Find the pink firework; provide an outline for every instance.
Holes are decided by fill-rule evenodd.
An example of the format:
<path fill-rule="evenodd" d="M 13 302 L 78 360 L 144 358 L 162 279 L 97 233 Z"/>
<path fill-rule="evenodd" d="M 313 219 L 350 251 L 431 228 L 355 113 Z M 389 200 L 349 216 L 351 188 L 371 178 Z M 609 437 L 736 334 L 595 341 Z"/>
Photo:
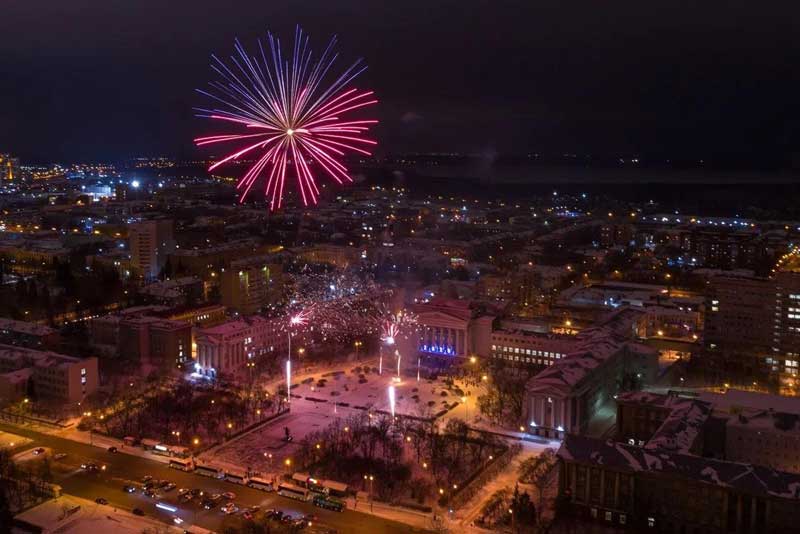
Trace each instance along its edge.
<path fill-rule="evenodd" d="M 298 27 L 291 57 L 283 58 L 279 39 L 268 33 L 269 52 L 259 40 L 257 54 L 250 56 L 237 39 L 230 66 L 213 55 L 212 67 L 221 79 L 210 83 L 211 91 L 197 90 L 216 101 L 222 107 L 210 109 L 198 109 L 199 115 L 241 128 L 240 132 L 197 138 L 194 142 L 199 146 L 220 143 L 240 143 L 236 150 L 210 166 L 209 170 L 243 157 L 252 157 L 255 161 L 237 184 L 242 203 L 257 180 L 265 179 L 265 195 L 269 200 L 270 210 L 278 210 L 282 205 L 287 175 L 293 174 L 304 205 L 316 204 L 319 192 L 316 176 L 321 173 L 338 183 L 353 182 L 348 170 L 340 161 L 348 153 L 372 155 L 367 149 L 378 143 L 362 136 L 377 120 L 349 120 L 348 115 L 354 111 L 377 103 L 372 91 L 361 91 L 348 85 L 367 68 L 360 59 L 336 77 L 331 75 L 333 65 L 338 55 L 334 50 L 337 38 L 333 37 L 318 60 L 314 61 L 308 38 Z"/>
<path fill-rule="evenodd" d="M 306 309 L 291 315 L 290 314 L 289 322 L 290 326 L 306 326 L 311 316 L 311 309 Z"/>

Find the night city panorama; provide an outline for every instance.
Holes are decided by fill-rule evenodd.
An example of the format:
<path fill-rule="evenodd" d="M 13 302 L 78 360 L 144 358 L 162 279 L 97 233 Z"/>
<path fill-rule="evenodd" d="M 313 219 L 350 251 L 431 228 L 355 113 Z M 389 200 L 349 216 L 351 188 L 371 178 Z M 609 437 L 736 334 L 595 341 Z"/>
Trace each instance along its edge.
<path fill-rule="evenodd" d="M 0 519 L 0 533 L 452 534 L 723 534 L 800 533 L 800 47 L 796 2 L 541 2 L 309 0 L 298 2 L 8 0 L 0 13 Z"/>

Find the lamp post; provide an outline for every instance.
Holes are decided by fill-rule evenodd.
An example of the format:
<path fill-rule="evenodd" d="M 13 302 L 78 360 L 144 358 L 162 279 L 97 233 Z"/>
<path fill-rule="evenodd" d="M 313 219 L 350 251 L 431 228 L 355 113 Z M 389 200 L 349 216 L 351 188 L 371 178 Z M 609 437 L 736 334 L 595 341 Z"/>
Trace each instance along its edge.
<path fill-rule="evenodd" d="M 371 475 L 364 475 L 364 479 L 365 481 L 369 480 L 369 492 L 370 510 L 372 513 L 373 509 L 373 486 L 374 476 L 370 474 Z"/>

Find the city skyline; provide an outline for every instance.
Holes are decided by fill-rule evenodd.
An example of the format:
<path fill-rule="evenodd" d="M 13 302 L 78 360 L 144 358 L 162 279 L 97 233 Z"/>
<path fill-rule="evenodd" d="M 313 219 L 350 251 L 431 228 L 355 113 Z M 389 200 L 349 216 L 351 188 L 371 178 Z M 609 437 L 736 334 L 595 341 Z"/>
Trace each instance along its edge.
<path fill-rule="evenodd" d="M 553 3 L 512 0 L 292 1 L 9 0 L 0 15 L 0 429 L 0 534 L 55 532 L 189 532 L 211 534 L 571 534 L 578 532 L 677 534 L 800 534 L 800 108 L 798 5 L 786 1 Z"/>

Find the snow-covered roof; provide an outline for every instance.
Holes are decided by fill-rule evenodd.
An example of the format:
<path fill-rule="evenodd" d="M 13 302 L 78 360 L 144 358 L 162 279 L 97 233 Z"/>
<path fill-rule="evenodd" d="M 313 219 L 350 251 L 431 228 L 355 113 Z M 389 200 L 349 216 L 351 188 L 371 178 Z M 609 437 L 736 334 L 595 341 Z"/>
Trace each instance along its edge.
<path fill-rule="evenodd" d="M 728 488 L 750 494 L 800 500 L 800 474 L 782 472 L 763 466 L 705 458 L 699 456 L 661 451 L 655 451 L 611 441 L 570 434 L 566 436 L 557 454 L 562 460 L 589 465 L 596 465 L 628 472 L 661 473 L 690 479 L 695 481 Z"/>

